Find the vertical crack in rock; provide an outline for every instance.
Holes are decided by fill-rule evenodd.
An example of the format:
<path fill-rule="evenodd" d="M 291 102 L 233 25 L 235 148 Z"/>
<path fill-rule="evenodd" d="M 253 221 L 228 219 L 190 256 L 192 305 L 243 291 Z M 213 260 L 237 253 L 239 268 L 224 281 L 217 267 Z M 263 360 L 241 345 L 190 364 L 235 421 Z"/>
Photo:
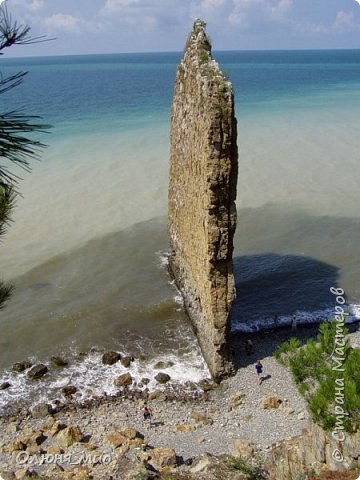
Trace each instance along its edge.
<path fill-rule="evenodd" d="M 168 224 L 172 254 L 169 261 L 169 268 L 184 298 L 185 306 L 195 330 L 205 359 L 216 382 L 232 373 L 233 368 L 230 358 L 228 337 L 230 332 L 229 312 L 235 296 L 234 280 L 232 265 L 233 237 L 236 225 L 236 209 L 235 204 L 238 166 L 237 133 L 232 86 L 211 56 L 211 45 L 205 31 L 206 24 L 200 20 L 196 20 L 186 45 L 183 59 L 177 69 L 171 124 L 171 148 L 168 217 Z"/>

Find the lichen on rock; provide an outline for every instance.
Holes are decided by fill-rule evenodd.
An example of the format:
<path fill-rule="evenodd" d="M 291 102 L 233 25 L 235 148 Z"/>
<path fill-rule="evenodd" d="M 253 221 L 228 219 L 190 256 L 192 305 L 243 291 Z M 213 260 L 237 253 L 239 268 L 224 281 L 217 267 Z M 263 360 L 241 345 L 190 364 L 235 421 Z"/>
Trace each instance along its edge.
<path fill-rule="evenodd" d="M 211 45 L 205 30 L 206 24 L 200 20 L 196 20 L 192 31 L 187 41 L 183 58 L 177 69 L 171 124 L 171 145 L 168 224 L 172 254 L 169 259 L 169 267 L 184 298 L 184 303 L 197 335 L 199 343 L 214 380 L 218 381 L 232 373 L 228 341 L 230 328 L 229 315 L 235 293 L 232 263 L 233 239 L 236 223 L 236 210 L 235 203 L 238 166 L 237 133 L 232 86 L 211 55 Z"/>

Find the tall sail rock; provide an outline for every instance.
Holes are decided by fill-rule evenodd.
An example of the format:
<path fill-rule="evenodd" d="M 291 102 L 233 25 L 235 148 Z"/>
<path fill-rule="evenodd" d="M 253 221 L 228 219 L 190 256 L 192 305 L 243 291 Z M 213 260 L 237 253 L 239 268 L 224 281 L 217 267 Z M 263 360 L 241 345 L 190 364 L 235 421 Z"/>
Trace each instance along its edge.
<path fill-rule="evenodd" d="M 236 224 L 236 209 L 235 204 L 238 166 L 237 131 L 232 86 L 220 69 L 216 61 L 212 59 L 210 42 L 205 30 L 207 24 L 197 19 L 186 45 L 183 59 L 177 69 L 171 124 L 171 151 L 168 208 L 168 226 L 172 251 L 169 261 L 169 268 L 184 298 L 185 307 L 191 320 L 204 356 L 214 380 L 218 381 L 230 375 L 233 369 L 229 349 L 230 320 L 229 315 L 235 293 L 232 263 L 233 240 Z"/>

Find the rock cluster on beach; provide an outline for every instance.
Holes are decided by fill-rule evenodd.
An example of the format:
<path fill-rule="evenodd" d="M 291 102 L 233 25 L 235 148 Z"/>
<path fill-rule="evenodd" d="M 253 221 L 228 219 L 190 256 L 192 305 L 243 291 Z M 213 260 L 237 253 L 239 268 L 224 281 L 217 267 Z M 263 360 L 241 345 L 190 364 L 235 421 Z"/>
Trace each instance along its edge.
<path fill-rule="evenodd" d="M 158 384 L 161 389 L 146 393 L 120 386 L 118 396 L 101 398 L 78 404 L 70 395 L 63 404 L 56 408 L 44 403 L 10 418 L 0 418 L 0 471 L 24 471 L 34 469 L 44 478 L 81 480 L 87 478 L 106 480 L 112 478 L 126 479 L 128 475 L 149 466 L 150 470 L 185 472 L 197 479 L 211 479 L 211 470 L 227 471 L 228 461 L 217 457 L 223 455 L 237 455 L 241 452 L 255 451 L 265 454 L 273 443 L 289 436 L 299 434 L 307 424 L 307 416 L 304 402 L 293 385 L 289 373 L 270 356 L 263 359 L 266 372 L 272 376 L 259 387 L 257 381 L 252 360 L 233 377 L 225 381 L 219 386 L 208 380 L 201 381 L 205 391 L 196 398 L 181 392 L 177 394 L 165 385 Z M 40 468 L 30 465 L 13 465 L 11 458 L 19 452 L 45 452 L 51 454 L 60 454 L 62 450 L 68 453 L 95 453 L 99 455 L 111 454 L 113 460 L 108 465 L 100 464 L 63 466 L 64 471 L 53 465 Z M 142 405 L 146 399 L 153 411 L 153 426 L 149 429 L 144 423 L 141 412 Z M 266 397 L 280 397 L 285 407 L 264 409 L 263 402 Z M 230 469 L 225 478 L 233 478 L 235 472 Z M 265 356 L 259 345 L 255 344 L 259 355 Z M 297 419 L 300 413 L 304 413 L 304 419 Z M 244 357 L 245 353 L 242 349 L 239 355 Z M 264 424 L 268 433 L 264 436 Z"/>
<path fill-rule="evenodd" d="M 79 404 L 70 394 L 65 402 L 55 405 L 40 403 L 29 410 L 25 409 L 9 417 L 0 417 L 0 476 L 13 479 L 42 478 L 50 480 L 65 479 L 79 480 L 92 479 L 97 480 L 132 479 L 141 474 L 145 478 L 168 478 L 171 472 L 179 479 L 193 480 L 246 479 L 231 467 L 231 456 L 274 459 L 270 466 L 276 472 L 287 471 L 292 461 L 294 471 L 301 471 L 303 459 L 297 457 L 297 452 L 305 451 L 308 458 L 321 444 L 321 431 L 315 438 L 316 447 L 312 448 L 311 437 L 306 433 L 304 437 L 290 438 L 301 434 L 310 423 L 305 403 L 293 382 L 289 371 L 271 356 L 274 348 L 288 338 L 289 332 L 268 332 L 265 338 L 253 335 L 255 354 L 248 357 L 241 336 L 234 344 L 238 369 L 237 374 L 217 386 L 208 379 L 200 382 L 206 391 L 195 397 L 171 390 L 166 386 L 158 385 L 163 389 L 147 392 L 121 387 L 117 396 L 97 398 Z M 92 454 L 87 461 L 79 465 L 53 464 L 40 466 L 26 463 L 20 465 L 14 460 L 19 455 L 58 455 L 73 454 L 77 458 Z M 264 368 L 264 381 L 258 385 L 254 367 L 255 355 L 261 357 Z M 153 412 L 151 428 L 144 424 L 141 411 L 144 401 L 147 401 Z M 109 463 L 98 461 L 104 459 L 112 458 Z M 356 332 L 349 337 L 359 339 Z M 45 381 L 47 375 L 35 382 Z M 281 463 L 281 458 L 286 458 L 285 464 Z M 343 477 L 350 480 L 358 477 Z"/>
<path fill-rule="evenodd" d="M 205 30 L 205 23 L 197 19 L 186 45 L 184 56 L 177 69 L 171 124 L 171 149 L 168 210 L 168 224 L 172 253 L 169 258 L 169 267 L 184 298 L 185 306 L 194 326 L 202 352 L 213 377 L 217 381 L 228 376 L 232 370 L 228 346 L 229 322 L 229 313 L 235 295 L 232 265 L 233 239 L 236 224 L 237 146 L 236 139 L 237 135 L 232 86 L 211 56 L 211 46 Z"/>

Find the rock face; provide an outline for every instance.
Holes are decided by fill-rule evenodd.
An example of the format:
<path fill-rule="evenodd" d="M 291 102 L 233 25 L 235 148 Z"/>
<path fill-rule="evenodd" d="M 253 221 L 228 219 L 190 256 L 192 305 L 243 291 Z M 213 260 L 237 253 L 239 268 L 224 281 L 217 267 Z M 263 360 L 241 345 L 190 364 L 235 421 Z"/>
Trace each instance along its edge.
<path fill-rule="evenodd" d="M 233 237 L 236 225 L 237 146 L 236 141 L 237 134 L 232 87 L 211 56 L 211 46 L 205 31 L 205 23 L 197 19 L 186 45 L 184 57 L 177 69 L 175 89 L 172 112 L 170 175 L 169 185 L 168 224 L 172 253 L 169 259 L 169 267 L 183 296 L 186 309 L 195 329 L 204 356 L 214 379 L 218 381 L 232 373 L 228 344 L 229 324 L 229 313 L 235 294 L 232 265 Z"/>
<path fill-rule="evenodd" d="M 273 480 L 289 478 L 304 478 L 305 474 L 317 475 L 324 471 L 344 472 L 354 469 L 360 469 L 360 430 L 353 434 L 345 434 L 342 430 L 335 431 L 335 438 L 332 432 L 326 432 L 319 426 L 312 423 L 309 428 L 304 430 L 302 435 L 290 438 L 273 445 L 267 456 L 266 470 L 269 472 L 269 480 Z M 341 473 L 337 476 L 323 478 L 342 478 Z"/>

